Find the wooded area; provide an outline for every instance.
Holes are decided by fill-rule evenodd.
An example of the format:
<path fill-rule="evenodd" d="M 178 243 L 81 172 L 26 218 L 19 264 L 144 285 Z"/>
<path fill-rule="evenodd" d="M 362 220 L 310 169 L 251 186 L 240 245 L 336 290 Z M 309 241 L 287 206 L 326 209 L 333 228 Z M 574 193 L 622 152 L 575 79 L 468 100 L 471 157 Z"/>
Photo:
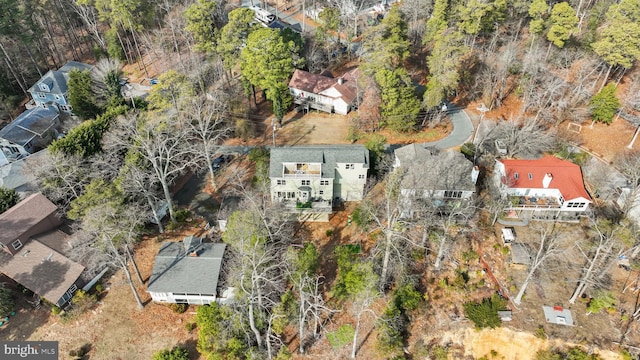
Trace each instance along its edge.
<path fill-rule="evenodd" d="M 508 99 L 516 99 L 506 118 L 487 124 L 463 153 L 484 171 L 496 161 L 490 149 L 500 139 L 509 158 L 536 158 L 549 153 L 580 163 L 569 147 L 576 145 L 565 124 L 611 123 L 622 112 L 640 112 L 638 61 L 640 57 L 640 3 L 636 0 L 572 0 L 568 2 L 537 0 L 404 0 L 372 14 L 373 2 L 362 0 L 288 1 L 288 6 L 323 8 L 313 26 L 310 20 L 304 32 L 260 26 L 253 11 L 238 2 L 210 0 L 185 1 L 103 0 L 4 0 L 0 28 L 0 93 L 2 117 L 16 115 L 31 85 L 46 72 L 73 60 L 96 64 L 93 72 L 72 71 L 69 76 L 69 102 L 81 123 L 49 146 L 49 152 L 34 170 L 41 190 L 74 222 L 73 255 L 89 264 L 93 276 L 106 265 L 123 270 L 138 307 L 145 307 L 135 286 L 145 282 L 134 262 L 134 252 L 149 216 L 153 217 L 160 233 L 178 226 L 185 215 L 174 203 L 171 186 L 187 172 L 207 171 L 213 191 L 219 190 L 213 161 L 227 138 L 250 138 L 263 118 L 258 111 L 267 103 L 280 126 L 295 102 L 287 84 L 296 68 L 311 71 L 360 68 L 351 134 L 389 130 L 395 133 L 410 133 L 438 125 L 446 115 L 444 102 L 484 103 L 488 111 L 507 107 Z M 507 200 L 497 197 L 485 173 L 478 201 L 451 203 L 416 201 L 410 218 L 400 188 L 404 173 L 391 167 L 384 153 L 385 137 L 372 138 L 366 145 L 375 160 L 365 198 L 350 215 L 364 243 L 334 245 L 328 254 L 310 237 L 269 197 L 268 150 L 254 149 L 249 156 L 253 169 L 235 174 L 232 191 L 241 202 L 230 215 L 222 239 L 231 250 L 227 282 L 239 291 L 234 304 L 203 306 L 197 308 L 198 351 L 208 359 L 290 358 L 294 350 L 302 356 L 325 336 L 335 350 L 349 344 L 352 359 L 368 341 L 383 358 L 459 356 L 460 351 L 418 341 L 417 322 L 438 326 L 466 315 L 478 328 L 500 326 L 496 311 L 525 306 L 528 294 L 538 290 L 548 268 L 578 274 L 565 280 L 567 303 L 574 304 L 590 293 L 589 314 L 611 309 L 612 271 L 619 255 L 631 258 L 634 271 L 640 266 L 638 230 L 628 217 L 633 201 L 618 211 L 596 207 L 577 227 L 581 237 L 568 246 L 554 226 L 539 226 L 524 279 L 509 277 L 505 302 L 483 278 L 488 265 L 481 256 L 482 240 L 494 239 L 495 223 Z M 621 154 L 614 164 L 630 181 L 633 200 L 640 193 L 638 151 Z M 640 307 L 636 299 L 635 307 L 615 320 L 626 330 L 615 339 L 622 345 L 637 329 Z M 155 82 L 144 100 L 122 94 L 122 77 Z M 587 357 L 577 348 L 541 351 L 537 359 L 557 359 L 567 352 Z M 455 170 L 454 161 L 442 153 L 442 162 L 429 170 L 435 175 Z M 167 203 L 170 221 L 162 224 L 158 203 Z M 580 254 L 570 263 L 559 254 Z M 496 242 L 494 253 L 509 252 Z M 339 316 L 342 322 L 336 330 L 331 321 Z M 297 337 L 295 349 L 287 346 Z M 332 275 L 322 265 L 334 267 Z"/>

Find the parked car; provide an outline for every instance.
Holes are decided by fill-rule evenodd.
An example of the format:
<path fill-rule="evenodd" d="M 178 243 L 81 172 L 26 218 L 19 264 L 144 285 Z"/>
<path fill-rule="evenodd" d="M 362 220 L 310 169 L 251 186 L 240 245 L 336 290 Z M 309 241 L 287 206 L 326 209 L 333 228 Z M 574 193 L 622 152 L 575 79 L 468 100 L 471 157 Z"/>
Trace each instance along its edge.
<path fill-rule="evenodd" d="M 220 155 L 213 160 L 212 164 L 214 171 L 218 170 L 223 164 L 228 162 L 232 160 L 233 156 L 234 155 L 228 155 L 222 154 L 224 155 Z"/>

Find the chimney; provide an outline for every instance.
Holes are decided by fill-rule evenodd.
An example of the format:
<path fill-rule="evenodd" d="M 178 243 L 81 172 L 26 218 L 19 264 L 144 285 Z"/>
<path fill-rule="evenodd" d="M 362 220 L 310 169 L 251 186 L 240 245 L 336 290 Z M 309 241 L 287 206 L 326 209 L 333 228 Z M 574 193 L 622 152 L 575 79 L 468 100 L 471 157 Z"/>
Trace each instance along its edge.
<path fill-rule="evenodd" d="M 546 173 L 542 181 L 543 188 L 549 188 L 549 186 L 553 178 L 552 174 L 550 173 Z"/>
<path fill-rule="evenodd" d="M 479 174 L 479 168 L 478 166 L 474 166 L 471 173 L 472 182 L 475 184 L 476 184 Z"/>
<path fill-rule="evenodd" d="M 338 84 L 341 85 L 342 85 L 344 81 L 342 77 L 341 77 L 339 78 L 338 79 Z"/>

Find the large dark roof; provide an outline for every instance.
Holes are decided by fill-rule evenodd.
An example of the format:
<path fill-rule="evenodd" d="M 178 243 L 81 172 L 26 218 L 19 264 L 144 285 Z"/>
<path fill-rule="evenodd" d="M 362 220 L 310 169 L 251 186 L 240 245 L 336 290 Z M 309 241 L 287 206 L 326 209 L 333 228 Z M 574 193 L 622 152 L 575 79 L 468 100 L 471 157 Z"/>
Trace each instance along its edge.
<path fill-rule="evenodd" d="M 203 243 L 196 246 L 198 256 L 190 256 L 185 249 L 185 242 L 166 242 L 162 244 L 155 261 L 147 290 L 149 292 L 180 293 L 207 294 L 216 294 L 217 285 L 224 253 L 226 245 L 221 243 Z M 189 236 L 186 240 L 200 240 Z"/>
<path fill-rule="evenodd" d="M 39 192 L 26 198 L 11 208 L 0 215 L 0 242 L 7 244 L 14 241 L 31 228 L 49 216 L 57 212 L 57 207 L 43 195 Z"/>
<path fill-rule="evenodd" d="M 46 83 L 50 89 L 50 93 L 57 94 L 65 94 L 68 89 L 67 83 L 69 78 L 68 73 L 76 68 L 78 71 L 91 70 L 94 66 L 87 64 L 74 61 L 70 61 L 58 70 L 50 70 L 37 82 L 27 91 L 32 92 L 41 92 L 38 86 L 39 83 Z"/>
<path fill-rule="evenodd" d="M 42 137 L 54 124 L 55 120 L 58 116 L 57 111 L 52 107 L 44 108 L 39 106 L 32 109 L 27 110 L 10 123 L 0 130 L 0 138 L 7 140 L 18 145 L 24 146 L 30 142 L 34 137 L 38 136 Z"/>
<path fill-rule="evenodd" d="M 314 146 L 279 147 L 271 149 L 270 158 L 270 177 L 277 178 L 283 176 L 283 163 L 318 163 L 322 164 L 322 178 L 334 178 L 335 172 L 336 164 L 341 163 L 365 164 L 365 167 L 369 168 L 369 152 L 363 145 L 320 145 Z"/>
<path fill-rule="evenodd" d="M 26 243 L 14 256 L 0 250 L 0 271 L 27 288 L 55 304 L 75 282 L 79 277 L 84 269 L 82 265 L 72 261 L 60 253 L 36 240 L 32 240 Z M 60 236 L 65 236 L 61 233 L 54 233 Z"/>

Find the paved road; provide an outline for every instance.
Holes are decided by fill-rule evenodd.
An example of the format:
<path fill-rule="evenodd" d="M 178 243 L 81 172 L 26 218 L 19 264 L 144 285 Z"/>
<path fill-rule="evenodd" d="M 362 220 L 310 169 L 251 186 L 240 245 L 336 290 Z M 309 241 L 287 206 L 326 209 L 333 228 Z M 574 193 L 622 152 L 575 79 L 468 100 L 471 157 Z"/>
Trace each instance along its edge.
<path fill-rule="evenodd" d="M 464 110 L 452 103 L 447 103 L 447 111 L 453 127 L 452 132 L 446 137 L 440 140 L 432 142 L 423 143 L 424 146 L 435 147 L 442 150 L 460 146 L 467 142 L 471 141 L 474 131 L 474 127 L 469 117 Z"/>

